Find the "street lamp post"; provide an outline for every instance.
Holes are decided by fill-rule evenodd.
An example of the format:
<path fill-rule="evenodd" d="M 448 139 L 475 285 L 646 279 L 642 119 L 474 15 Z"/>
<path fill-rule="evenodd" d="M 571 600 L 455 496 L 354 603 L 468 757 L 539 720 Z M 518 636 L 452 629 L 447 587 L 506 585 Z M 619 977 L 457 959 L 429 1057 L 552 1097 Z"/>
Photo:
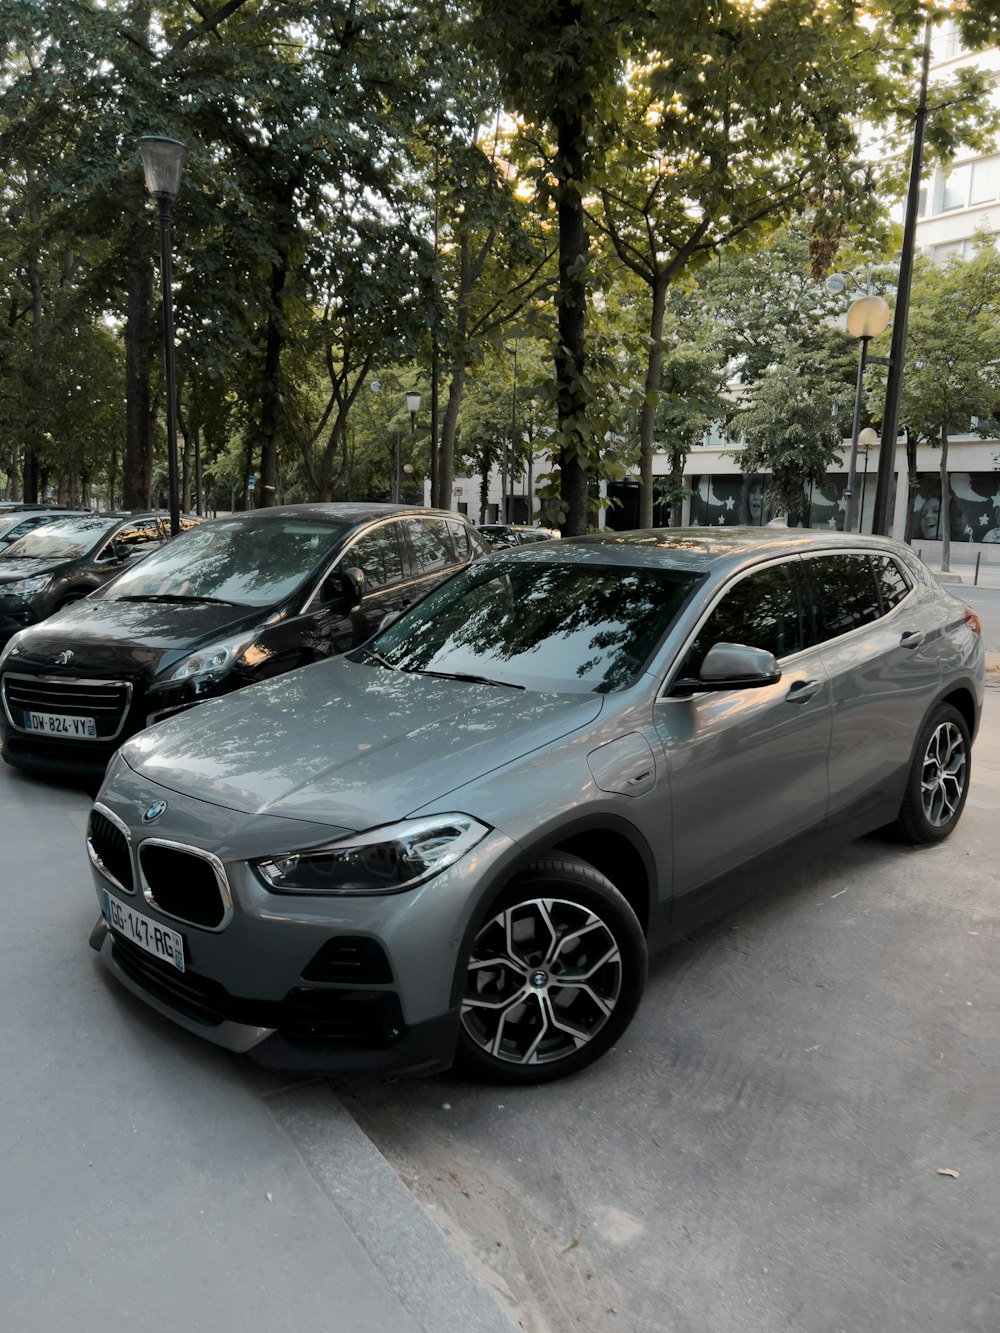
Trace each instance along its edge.
<path fill-rule="evenodd" d="M 863 380 L 864 373 L 868 359 L 868 345 L 872 337 L 878 337 L 888 326 L 890 315 L 889 307 L 882 297 L 869 295 L 853 301 L 847 312 L 847 331 L 861 342 L 856 385 L 852 431 L 852 440 L 845 497 L 847 504 L 845 519 L 845 531 L 853 531 L 855 509 L 853 492 L 855 487 Z"/>
<path fill-rule="evenodd" d="M 406 407 L 410 415 L 411 431 L 411 446 L 416 433 L 416 424 L 421 402 L 421 394 L 416 391 L 410 391 L 405 394 Z M 397 431 L 395 497 L 397 503 L 401 502 L 402 496 L 402 471 L 408 475 L 412 474 L 413 468 L 408 463 L 405 468 L 401 468 L 401 437 Z"/>
<path fill-rule="evenodd" d="M 866 427 L 859 433 L 859 449 L 864 455 L 864 467 L 862 480 L 861 499 L 858 526 L 859 532 L 863 530 L 864 522 L 865 498 L 869 457 L 872 449 L 877 449 L 880 443 L 878 433 L 871 427 Z"/>
<path fill-rule="evenodd" d="M 172 289 L 170 212 L 172 203 L 179 190 L 186 146 L 177 140 L 161 136 L 143 136 L 137 143 L 144 171 L 147 191 L 157 202 L 159 210 L 163 320 L 164 366 L 166 386 L 166 418 L 171 536 L 178 535 L 180 524 L 177 447 L 176 397 Z"/>

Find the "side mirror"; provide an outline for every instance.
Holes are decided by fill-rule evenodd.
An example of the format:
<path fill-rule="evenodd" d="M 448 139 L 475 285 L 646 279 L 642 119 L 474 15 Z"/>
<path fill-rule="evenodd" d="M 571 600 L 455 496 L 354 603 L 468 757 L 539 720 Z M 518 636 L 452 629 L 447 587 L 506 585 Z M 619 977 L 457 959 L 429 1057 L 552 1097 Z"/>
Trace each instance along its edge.
<path fill-rule="evenodd" d="M 355 567 L 349 567 L 340 572 L 341 585 L 345 596 L 350 604 L 352 610 L 356 609 L 364 597 L 366 590 L 366 578 L 362 569 Z"/>
<path fill-rule="evenodd" d="M 768 651 L 745 645 L 721 642 L 714 645 L 705 656 L 697 679 L 683 678 L 677 680 L 671 692 L 673 696 L 687 696 L 700 692 L 741 689 L 762 688 L 777 683 L 781 678 L 781 673 L 774 655 Z"/>
<path fill-rule="evenodd" d="M 378 626 L 377 632 L 380 633 L 398 620 L 402 614 L 402 610 L 398 610 L 387 613 L 383 616 Z"/>

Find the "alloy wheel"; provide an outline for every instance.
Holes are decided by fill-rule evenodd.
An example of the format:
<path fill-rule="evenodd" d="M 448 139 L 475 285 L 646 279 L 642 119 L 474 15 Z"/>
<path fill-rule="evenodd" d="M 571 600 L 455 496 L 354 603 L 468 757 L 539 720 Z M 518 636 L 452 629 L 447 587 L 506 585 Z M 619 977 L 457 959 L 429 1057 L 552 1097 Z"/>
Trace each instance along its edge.
<path fill-rule="evenodd" d="M 484 1052 L 510 1064 L 533 1065 L 558 1061 L 588 1045 L 607 1024 L 622 991 L 623 966 L 619 944 L 612 930 L 593 910 L 566 899 L 536 898 L 523 901 L 498 912 L 478 931 L 467 966 L 461 1018 L 466 1035 Z"/>
<path fill-rule="evenodd" d="M 936 828 L 944 827 L 955 818 L 960 809 L 967 778 L 967 757 L 964 737 L 955 722 L 943 721 L 932 732 L 925 751 L 921 776 L 921 797 L 923 812 L 929 824 Z"/>

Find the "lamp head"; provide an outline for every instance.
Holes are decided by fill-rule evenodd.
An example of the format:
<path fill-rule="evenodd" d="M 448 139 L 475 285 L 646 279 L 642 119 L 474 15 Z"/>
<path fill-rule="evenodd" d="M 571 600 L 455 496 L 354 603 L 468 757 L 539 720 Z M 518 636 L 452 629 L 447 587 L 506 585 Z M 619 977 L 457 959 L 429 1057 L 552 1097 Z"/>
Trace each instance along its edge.
<path fill-rule="evenodd" d="M 855 339 L 879 337 L 889 324 L 891 313 L 887 302 L 881 296 L 865 296 L 853 301 L 847 312 L 847 330 Z"/>
<path fill-rule="evenodd" d="M 178 140 L 163 136 L 144 136 L 138 140 L 137 145 L 144 171 L 147 191 L 153 198 L 173 200 L 179 191 L 186 146 Z"/>
<path fill-rule="evenodd" d="M 419 412 L 421 397 L 420 393 L 415 391 L 411 391 L 406 393 L 405 397 L 407 410 L 413 415 Z"/>

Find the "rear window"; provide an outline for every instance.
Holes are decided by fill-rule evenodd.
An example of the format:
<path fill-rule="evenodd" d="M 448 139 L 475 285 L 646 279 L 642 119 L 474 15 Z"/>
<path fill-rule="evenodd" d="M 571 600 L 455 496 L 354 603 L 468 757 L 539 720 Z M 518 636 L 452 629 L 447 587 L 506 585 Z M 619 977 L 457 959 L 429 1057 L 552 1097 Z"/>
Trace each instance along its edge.
<path fill-rule="evenodd" d="M 815 591 L 817 607 L 816 636 L 821 643 L 877 621 L 882 614 L 879 591 L 868 554 L 840 554 L 829 556 L 810 557 L 805 563 Z"/>

